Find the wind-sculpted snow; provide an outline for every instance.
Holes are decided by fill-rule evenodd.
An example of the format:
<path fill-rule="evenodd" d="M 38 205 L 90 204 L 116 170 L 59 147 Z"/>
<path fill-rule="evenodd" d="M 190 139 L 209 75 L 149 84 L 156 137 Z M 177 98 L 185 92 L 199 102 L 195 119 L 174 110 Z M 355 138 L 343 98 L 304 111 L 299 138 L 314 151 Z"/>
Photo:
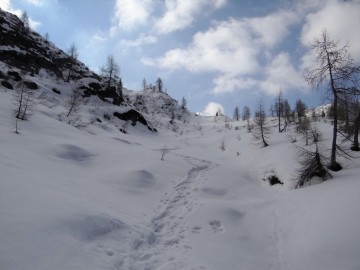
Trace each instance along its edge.
<path fill-rule="evenodd" d="M 121 183 L 126 186 L 133 189 L 133 190 L 146 189 L 150 189 L 155 187 L 157 183 L 154 175 L 148 171 L 144 170 L 136 170 L 138 171 L 133 171 L 125 174 L 122 178 Z"/>

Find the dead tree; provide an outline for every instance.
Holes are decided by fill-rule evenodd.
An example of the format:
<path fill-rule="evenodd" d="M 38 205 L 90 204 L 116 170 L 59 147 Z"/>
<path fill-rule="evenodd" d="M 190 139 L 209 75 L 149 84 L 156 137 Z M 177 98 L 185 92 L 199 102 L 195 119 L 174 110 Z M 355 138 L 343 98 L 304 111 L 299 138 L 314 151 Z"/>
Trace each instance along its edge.
<path fill-rule="evenodd" d="M 74 71 L 78 56 L 78 52 L 77 48 L 73 42 L 70 48 L 69 47 L 68 54 L 70 59 L 69 60 L 69 68 L 68 75 L 66 81 L 69 82 L 72 74 L 73 72 Z"/>
<path fill-rule="evenodd" d="M 360 121 L 360 110 L 358 110 L 358 113 L 356 118 L 354 122 L 353 135 L 353 144 L 351 148 L 352 151 L 360 151 L 359 142 L 358 135 L 359 137 Z"/>
<path fill-rule="evenodd" d="M 114 57 L 110 55 L 111 56 L 108 56 L 106 64 L 101 68 L 101 71 L 103 79 L 105 80 L 106 88 L 108 91 L 113 85 L 115 88 L 116 82 L 118 82 L 120 72 L 120 68 L 118 64 L 115 61 Z"/>
<path fill-rule="evenodd" d="M 61 121 L 65 121 L 69 124 L 73 126 L 78 128 L 86 126 L 86 124 L 81 121 L 80 111 L 83 98 L 79 89 L 75 88 L 74 88 L 69 98 L 64 105 L 67 110 L 67 111 L 59 116 Z"/>
<path fill-rule="evenodd" d="M 29 33 L 30 29 L 30 21 L 26 11 L 23 11 L 22 15 L 21 16 L 21 22 L 23 23 L 22 28 L 23 33 L 25 34 Z"/>
<path fill-rule="evenodd" d="M 264 147 L 267 147 L 269 144 L 267 142 L 270 133 L 270 129 L 267 124 L 266 114 L 264 109 L 264 105 L 262 99 L 261 99 L 258 104 L 257 110 L 256 110 L 255 114 L 254 123 L 255 125 L 253 131 L 253 135 L 255 139 L 261 141 Z"/>
<path fill-rule="evenodd" d="M 11 110 L 13 115 L 15 119 L 14 128 L 15 126 L 15 133 L 19 135 L 19 120 L 28 120 L 31 116 L 33 112 L 35 104 L 35 100 L 34 93 L 35 95 L 35 90 L 30 89 L 26 88 L 26 87 L 22 80 L 19 88 L 16 88 L 13 93 Z"/>
<path fill-rule="evenodd" d="M 280 133 L 282 132 L 281 125 L 281 117 L 283 116 L 283 112 L 284 106 L 283 101 L 282 90 L 279 90 L 279 91 L 275 99 L 275 109 L 276 115 L 278 119 L 278 132 Z"/>
<path fill-rule="evenodd" d="M 247 123 L 247 128 L 248 132 L 250 132 L 252 128 L 250 124 L 250 120 L 251 112 L 250 108 L 248 106 L 244 106 L 243 108 L 242 119 L 244 122 L 246 119 Z"/>
<path fill-rule="evenodd" d="M 297 122 L 296 129 L 297 133 L 298 133 L 302 134 L 305 140 L 306 145 L 310 144 L 309 143 L 309 141 L 311 134 L 310 129 L 311 127 L 309 118 L 305 116 L 298 118 L 298 124 Z"/>
<path fill-rule="evenodd" d="M 239 121 L 240 117 L 240 113 L 239 108 L 237 105 L 234 110 L 233 117 L 234 120 Z"/>
<path fill-rule="evenodd" d="M 329 168 L 334 171 L 341 170 L 341 166 L 336 159 L 337 147 L 338 119 L 338 114 L 337 114 L 339 98 L 343 95 L 350 94 L 359 94 L 358 89 L 354 87 L 358 84 L 360 70 L 360 66 L 355 66 L 353 61 L 348 51 L 348 43 L 341 47 L 335 41 L 331 40 L 326 31 L 324 31 L 320 38 L 316 38 L 312 45 L 312 48 L 316 55 L 315 62 L 315 66 L 307 72 L 305 78 L 308 83 L 315 88 L 318 88 L 325 83 L 327 84 L 327 96 L 331 99 L 334 109 L 333 134 L 331 152 L 331 156 Z"/>
<path fill-rule="evenodd" d="M 28 89 L 26 87 L 22 82 L 20 87 L 14 91 L 13 100 L 13 113 L 16 119 L 22 120 L 26 120 L 30 118 L 31 114 L 32 114 L 35 103 L 34 94 L 34 90 Z"/>

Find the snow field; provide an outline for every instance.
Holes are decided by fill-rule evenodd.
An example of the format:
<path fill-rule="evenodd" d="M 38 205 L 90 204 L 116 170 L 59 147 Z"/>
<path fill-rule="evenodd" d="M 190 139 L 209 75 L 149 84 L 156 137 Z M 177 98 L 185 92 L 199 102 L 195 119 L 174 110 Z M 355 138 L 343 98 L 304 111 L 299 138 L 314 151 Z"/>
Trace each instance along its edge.
<path fill-rule="evenodd" d="M 345 169 L 334 174 L 334 180 L 298 190 L 291 190 L 297 167 L 295 150 L 286 134 L 278 134 L 274 127 L 267 149 L 255 144 L 242 122 L 232 122 L 232 130 L 224 128 L 224 119 L 208 117 L 191 117 L 178 133 L 162 128 L 157 135 L 145 131 L 138 127 L 129 127 L 129 135 L 122 134 L 110 123 L 94 124 L 81 131 L 57 120 L 56 115 L 64 109 L 59 105 L 51 109 L 40 104 L 30 121 L 20 122 L 20 135 L 13 134 L 9 107 L 11 91 L 1 92 L 0 101 L 0 265 L 0 269 L 55 269 L 132 269 L 136 270 L 165 269 L 229 270 L 238 269 L 293 269 L 339 269 L 354 270 L 360 268 L 360 231 L 359 160 L 341 160 Z M 274 172 L 285 184 L 271 187 L 264 179 Z M 318 126 L 324 132 L 324 143 L 327 148 L 331 126 L 325 123 Z M 160 161 L 163 147 L 169 150 Z M 165 127 L 169 119 L 159 118 Z M 223 140 L 226 151 L 219 150 Z M 84 118 L 89 113 L 84 109 Z"/>

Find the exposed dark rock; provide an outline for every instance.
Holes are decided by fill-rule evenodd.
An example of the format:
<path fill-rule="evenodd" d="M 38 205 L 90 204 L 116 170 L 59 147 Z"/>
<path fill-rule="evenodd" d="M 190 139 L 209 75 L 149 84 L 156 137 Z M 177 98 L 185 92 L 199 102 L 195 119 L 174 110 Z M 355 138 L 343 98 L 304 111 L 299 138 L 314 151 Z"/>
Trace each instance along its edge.
<path fill-rule="evenodd" d="M 61 93 L 61 91 L 56 89 L 57 88 L 53 88 L 52 91 L 55 93 L 60 95 Z"/>
<path fill-rule="evenodd" d="M 24 81 L 25 86 L 29 89 L 33 90 L 37 90 L 38 89 L 38 85 L 34 82 L 30 81 Z"/>
<path fill-rule="evenodd" d="M 116 105 L 120 105 L 124 103 L 124 99 L 118 95 L 118 94 L 115 87 L 110 87 L 109 89 L 101 90 L 104 89 L 99 83 L 92 82 L 87 86 L 83 85 L 79 88 L 84 90 L 84 97 L 88 97 L 92 95 L 96 95 L 102 100 L 106 102 L 109 102 L 110 98 L 112 100 L 112 104 Z"/>
<path fill-rule="evenodd" d="M 109 114 L 105 114 L 103 115 L 104 119 L 109 120 L 111 119 L 111 116 Z"/>
<path fill-rule="evenodd" d="M 11 89 L 12 91 L 13 87 L 12 84 L 10 82 L 3 80 L 2 82 L 1 80 L 1 85 L 6 88 L 9 89 Z"/>
<path fill-rule="evenodd" d="M 97 94 L 100 99 L 104 101 L 108 101 L 108 99 L 112 99 L 112 103 L 115 105 L 121 105 L 124 101 L 124 99 L 119 96 L 116 91 L 115 87 L 110 87 L 110 88 L 105 90 L 99 91 L 97 91 Z"/>
<path fill-rule="evenodd" d="M 99 91 L 102 87 L 99 83 L 94 82 L 90 82 L 92 83 L 89 83 L 89 87 L 95 91 Z"/>
<path fill-rule="evenodd" d="M 284 185 L 283 184 L 283 182 L 279 180 L 279 179 L 276 175 L 272 175 L 268 177 L 267 180 L 271 186 L 278 184 Z M 266 181 L 265 178 L 264 181 Z"/>
<path fill-rule="evenodd" d="M 22 79 L 18 72 L 14 71 L 9 71 L 7 72 L 10 77 L 13 77 L 11 78 L 15 81 L 21 81 Z"/>
<path fill-rule="evenodd" d="M 63 72 L 66 72 L 71 65 L 75 71 L 71 79 L 79 79 L 83 77 L 90 77 L 99 79 L 99 76 L 92 72 L 82 63 L 78 61 L 75 61 L 61 50 L 57 48 L 37 33 L 32 31 L 18 31 L 23 28 L 23 24 L 18 17 L 10 13 L 0 10 L 0 45 L 9 47 L 7 48 L 9 49 L 0 51 L 0 61 L 24 71 L 30 74 L 38 74 L 40 69 L 44 69 L 48 72 L 53 74 L 63 80 Z"/>
<path fill-rule="evenodd" d="M 134 126 L 138 123 L 136 122 L 138 122 L 146 126 L 147 126 L 150 131 L 156 132 L 156 129 L 150 127 L 148 123 L 142 115 L 138 112 L 135 110 L 131 109 L 128 111 L 123 113 L 115 112 L 112 114 L 116 117 L 124 121 L 131 121 L 131 125 Z"/>

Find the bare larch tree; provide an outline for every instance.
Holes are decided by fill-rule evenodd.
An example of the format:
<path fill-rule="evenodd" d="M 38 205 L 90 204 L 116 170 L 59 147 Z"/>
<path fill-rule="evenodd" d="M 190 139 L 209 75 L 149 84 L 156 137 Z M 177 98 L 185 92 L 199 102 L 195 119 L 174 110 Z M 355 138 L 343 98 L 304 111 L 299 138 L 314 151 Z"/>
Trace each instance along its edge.
<path fill-rule="evenodd" d="M 68 51 L 68 55 L 70 59 L 69 64 L 69 68 L 68 75 L 66 81 L 69 82 L 72 74 L 74 70 L 78 56 L 78 51 L 76 46 L 73 42 Z"/>
<path fill-rule="evenodd" d="M 266 117 L 263 100 L 261 99 L 258 104 L 257 108 L 255 112 L 254 122 L 255 126 L 253 132 L 253 134 L 256 140 L 258 140 L 262 142 L 264 147 L 266 147 L 270 144 L 267 143 L 268 137 L 270 133 L 270 129 L 267 124 Z"/>
<path fill-rule="evenodd" d="M 101 69 L 102 76 L 105 81 L 107 90 L 110 90 L 111 86 L 115 86 L 119 78 L 120 71 L 120 67 L 119 66 L 115 61 L 113 56 L 111 55 L 109 56 L 108 56 L 106 64 Z"/>
<path fill-rule="evenodd" d="M 339 99 L 346 95 L 351 95 L 359 94 L 359 91 L 357 87 L 360 73 L 360 66 L 356 66 L 348 51 L 348 44 L 341 46 L 336 42 L 331 39 L 326 31 L 323 31 L 322 35 L 312 43 L 312 48 L 315 54 L 315 66 L 307 71 L 305 78 L 310 85 L 317 89 L 326 84 L 327 87 L 326 92 L 327 96 L 331 99 L 334 109 L 333 134 L 329 169 L 336 171 L 343 169 L 336 159 L 337 145 L 338 121 L 337 111 Z"/>

